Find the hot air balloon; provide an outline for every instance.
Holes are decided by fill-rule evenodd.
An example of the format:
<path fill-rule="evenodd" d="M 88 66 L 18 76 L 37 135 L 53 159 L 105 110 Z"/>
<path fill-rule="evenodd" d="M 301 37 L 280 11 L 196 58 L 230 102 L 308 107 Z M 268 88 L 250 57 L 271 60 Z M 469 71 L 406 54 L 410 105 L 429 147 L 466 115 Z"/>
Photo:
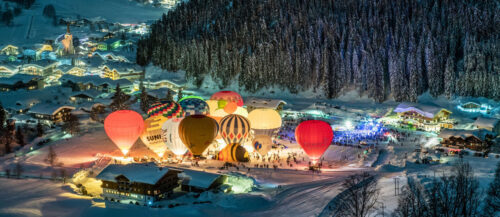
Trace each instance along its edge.
<path fill-rule="evenodd" d="M 298 125 L 295 131 L 295 136 L 296 140 L 304 150 L 311 160 L 316 163 L 330 145 L 333 139 L 333 132 L 331 126 L 327 123 L 323 121 L 317 120 L 309 120 L 303 122 Z"/>
<path fill-rule="evenodd" d="M 128 110 L 120 110 L 114 112 L 107 116 L 104 122 L 104 127 L 105 131 L 108 136 L 123 153 L 125 156 L 144 130 L 144 123 L 141 115 L 134 111 Z"/>
<path fill-rule="evenodd" d="M 176 118 L 183 117 L 184 113 L 181 106 L 177 103 L 172 101 L 163 101 L 159 103 L 155 103 L 149 108 L 147 112 L 148 118 L 153 116 L 162 115 L 168 119 L 172 118 Z"/>
<path fill-rule="evenodd" d="M 272 148 L 273 143 L 271 137 L 270 137 L 266 135 L 256 135 L 252 141 L 255 152 L 256 151 L 263 156 L 267 154 Z"/>
<path fill-rule="evenodd" d="M 220 133 L 227 145 L 235 143 L 240 144 L 245 140 L 246 140 L 250 133 L 250 123 L 247 118 L 239 115 L 232 114 L 224 117 L 220 122 Z"/>
<path fill-rule="evenodd" d="M 180 123 L 179 128 L 179 136 L 182 141 L 195 157 L 200 156 L 205 150 L 213 141 L 217 135 L 218 130 L 218 126 L 217 122 L 213 119 L 207 116 L 203 115 L 193 115 L 185 117 Z"/>
<path fill-rule="evenodd" d="M 206 100 L 206 102 L 209 107 L 209 113 L 212 114 L 218 109 L 218 101 L 216 100 Z"/>
<path fill-rule="evenodd" d="M 158 116 L 153 116 L 148 118 L 144 121 L 145 129 L 140 137 L 144 144 L 150 149 L 158 155 L 158 156 L 163 157 L 163 155 L 167 149 L 167 147 L 164 142 L 162 130 L 162 126 L 168 119 L 160 115 L 156 115 Z"/>
<path fill-rule="evenodd" d="M 180 101 L 179 103 L 185 113 L 185 116 L 200 114 L 203 115 L 208 115 L 209 113 L 209 107 L 207 103 L 203 100 L 196 98 L 190 98 Z"/>
<path fill-rule="evenodd" d="M 242 97 L 237 93 L 233 91 L 219 91 L 212 95 L 210 99 L 219 101 L 220 100 L 224 100 L 228 103 L 230 102 L 234 102 L 240 107 L 244 105 Z"/>
<path fill-rule="evenodd" d="M 248 115 L 249 120 L 255 135 L 263 135 L 272 136 L 278 131 L 282 124 L 282 120 L 281 117 L 277 111 L 272 109 L 256 109 L 251 111 Z"/>
<path fill-rule="evenodd" d="M 179 103 L 184 100 L 189 99 L 195 98 L 196 99 L 204 100 L 203 98 L 199 96 L 189 95 L 190 96 L 185 96 L 179 100 L 177 102 Z"/>
<path fill-rule="evenodd" d="M 244 148 L 238 144 L 234 143 L 230 145 L 228 145 L 218 153 L 217 158 L 219 160 L 229 162 L 248 162 L 249 160 L 249 155 L 245 148 Z"/>
<path fill-rule="evenodd" d="M 180 123 L 182 120 L 182 118 L 173 118 L 163 123 L 163 125 L 161 128 L 163 132 L 163 138 L 167 148 L 173 152 L 177 156 L 185 154 L 188 150 L 179 136 L 179 127 Z"/>

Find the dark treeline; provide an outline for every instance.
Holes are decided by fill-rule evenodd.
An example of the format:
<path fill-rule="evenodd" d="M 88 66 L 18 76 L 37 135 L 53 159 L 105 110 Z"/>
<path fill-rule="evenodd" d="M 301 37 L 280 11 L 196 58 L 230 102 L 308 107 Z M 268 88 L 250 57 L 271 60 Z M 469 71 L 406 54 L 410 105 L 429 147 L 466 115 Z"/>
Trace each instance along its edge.
<path fill-rule="evenodd" d="M 264 88 L 275 86 L 287 89 L 294 93 L 310 89 L 324 92 L 326 97 L 333 98 L 346 91 L 356 89 L 362 94 L 366 94 L 379 102 L 384 101 L 390 94 L 398 101 L 416 101 L 417 96 L 428 90 L 433 97 L 443 94 L 447 96 L 482 96 L 500 100 L 500 54 L 499 50 L 500 20 L 500 7 L 497 1 L 447 0 L 330 0 L 190 0 L 153 24 L 151 34 L 138 42 L 137 61 L 141 66 L 150 63 L 175 72 L 180 69 L 187 71 L 186 75 L 200 86 L 205 76 L 210 76 L 223 88 L 237 79 L 241 87 L 251 92 Z"/>

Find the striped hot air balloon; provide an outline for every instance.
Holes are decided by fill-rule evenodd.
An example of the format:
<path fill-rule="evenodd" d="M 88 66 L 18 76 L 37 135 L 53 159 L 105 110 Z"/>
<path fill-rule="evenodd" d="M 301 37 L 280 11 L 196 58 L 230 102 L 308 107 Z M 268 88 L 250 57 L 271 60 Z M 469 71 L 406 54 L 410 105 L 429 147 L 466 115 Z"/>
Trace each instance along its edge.
<path fill-rule="evenodd" d="M 208 105 L 204 100 L 197 98 L 186 98 L 188 99 L 184 99 L 181 101 L 179 103 L 185 113 L 185 116 L 196 115 L 208 115 L 210 110 Z"/>
<path fill-rule="evenodd" d="M 244 117 L 239 115 L 232 114 L 224 117 L 220 122 L 220 134 L 226 143 L 227 145 L 235 143 L 240 144 L 247 139 L 250 133 L 250 123 L 248 119 Z"/>
<path fill-rule="evenodd" d="M 232 162 L 248 162 L 249 160 L 249 155 L 245 148 L 244 148 L 238 144 L 234 143 L 229 145 L 228 145 L 218 153 L 217 158 L 217 159 L 221 161 Z"/>
<path fill-rule="evenodd" d="M 158 103 L 158 102 L 153 104 L 148 110 L 147 112 L 148 118 L 153 116 L 162 115 L 168 119 L 175 118 L 179 118 L 184 116 L 184 113 L 181 106 L 177 103 L 172 101 L 163 101 Z"/>

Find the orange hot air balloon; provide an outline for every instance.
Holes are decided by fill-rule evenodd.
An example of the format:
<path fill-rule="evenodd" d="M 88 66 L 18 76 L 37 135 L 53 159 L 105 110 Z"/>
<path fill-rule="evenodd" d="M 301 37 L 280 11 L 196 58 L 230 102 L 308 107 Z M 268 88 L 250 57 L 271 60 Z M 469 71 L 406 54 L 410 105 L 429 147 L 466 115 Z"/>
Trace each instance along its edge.
<path fill-rule="evenodd" d="M 219 128 L 217 122 L 213 119 L 207 116 L 203 115 L 193 115 L 186 117 L 180 122 L 179 127 L 179 136 L 182 141 L 190 151 L 195 157 L 199 157 L 205 150 L 215 139 Z"/>
<path fill-rule="evenodd" d="M 143 119 L 141 115 L 134 111 L 128 110 L 120 110 L 114 112 L 107 116 L 104 122 L 104 127 L 105 131 L 108 136 L 123 153 L 125 156 L 144 130 L 144 124 Z"/>
<path fill-rule="evenodd" d="M 231 102 L 227 104 L 225 104 L 227 105 L 223 108 L 225 112 L 231 114 L 235 112 L 238 107 L 236 103 L 235 102 Z"/>
<path fill-rule="evenodd" d="M 238 105 L 236 106 L 240 106 L 240 107 L 244 105 L 242 97 L 237 93 L 233 91 L 220 91 L 215 93 L 211 96 L 210 100 L 218 100 L 216 101 L 224 100 L 228 102 L 226 103 L 233 102 L 234 102 Z"/>

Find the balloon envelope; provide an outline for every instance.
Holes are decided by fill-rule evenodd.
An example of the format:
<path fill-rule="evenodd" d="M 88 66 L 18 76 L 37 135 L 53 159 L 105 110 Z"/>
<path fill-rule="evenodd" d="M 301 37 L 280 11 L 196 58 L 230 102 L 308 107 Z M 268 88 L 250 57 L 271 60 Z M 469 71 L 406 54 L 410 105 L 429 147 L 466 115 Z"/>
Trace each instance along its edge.
<path fill-rule="evenodd" d="M 155 103 L 148 109 L 147 113 L 148 117 L 156 116 L 158 115 L 162 115 L 168 119 L 172 118 L 176 118 L 183 117 L 184 113 L 181 106 L 177 103 L 172 101 L 164 101 L 159 103 Z"/>
<path fill-rule="evenodd" d="M 237 93 L 233 91 L 220 91 L 213 94 L 210 99 L 219 101 L 220 100 L 224 100 L 228 102 L 226 103 L 232 102 L 234 102 L 238 105 L 236 106 L 240 106 L 240 107 L 244 105 L 242 97 Z"/>
<path fill-rule="evenodd" d="M 179 103 L 184 100 L 189 99 L 195 98 L 196 99 L 204 100 L 202 97 L 193 95 L 188 95 L 190 96 L 186 96 L 184 97 L 179 100 L 178 99 L 178 103 Z"/>
<path fill-rule="evenodd" d="M 248 138 L 250 130 L 250 123 L 247 118 L 239 115 L 232 114 L 224 117 L 220 122 L 220 133 L 226 144 L 234 144 L 232 143 L 240 144 L 246 139 Z"/>
<path fill-rule="evenodd" d="M 187 148 L 182 141 L 179 136 L 179 127 L 180 123 L 182 120 L 182 118 L 172 118 L 174 119 L 170 119 L 163 123 L 162 129 L 163 133 L 163 138 L 166 145 L 168 149 L 172 151 L 176 156 L 182 155 L 186 153 L 188 149 Z"/>
<path fill-rule="evenodd" d="M 271 137 L 270 137 L 266 135 L 256 135 L 252 141 L 255 152 L 256 151 L 263 156 L 267 154 L 272 148 L 273 143 Z"/>
<path fill-rule="evenodd" d="M 276 110 L 272 109 L 256 109 L 251 111 L 248 115 L 249 120 L 255 135 L 265 135 L 272 136 L 278 131 L 282 124 L 282 118 Z"/>
<path fill-rule="evenodd" d="M 217 158 L 219 160 L 229 162 L 248 162 L 249 160 L 249 155 L 245 148 L 244 148 L 238 144 L 233 143 L 228 145 L 218 153 Z"/>
<path fill-rule="evenodd" d="M 304 150 L 309 157 L 315 162 L 320 158 L 332 142 L 333 138 L 333 132 L 331 126 L 327 123 L 323 121 L 315 120 L 310 120 L 302 122 L 298 125 L 295 131 L 295 136 L 296 140 Z"/>
<path fill-rule="evenodd" d="M 108 136 L 123 153 L 125 156 L 144 130 L 144 123 L 141 115 L 134 111 L 128 110 L 120 110 L 114 112 L 107 116 L 104 122 L 104 127 L 105 131 Z"/>
<path fill-rule="evenodd" d="M 218 127 L 217 122 L 213 119 L 207 116 L 203 115 L 194 115 L 185 117 L 180 123 L 179 128 L 179 136 L 182 141 L 191 152 L 195 156 L 200 156 L 205 150 L 213 141 L 217 135 Z"/>
<path fill-rule="evenodd" d="M 166 150 L 167 150 L 167 146 L 164 142 L 162 130 L 162 126 L 168 119 L 160 115 L 158 116 L 153 116 L 148 118 L 144 121 L 145 129 L 140 137 L 143 142 L 145 145 L 159 156 L 162 157 Z"/>
<path fill-rule="evenodd" d="M 196 115 L 196 114 L 203 115 L 208 115 L 210 110 L 208 104 L 203 100 L 196 98 L 189 98 L 179 102 L 179 103 L 185 113 L 185 116 Z"/>

